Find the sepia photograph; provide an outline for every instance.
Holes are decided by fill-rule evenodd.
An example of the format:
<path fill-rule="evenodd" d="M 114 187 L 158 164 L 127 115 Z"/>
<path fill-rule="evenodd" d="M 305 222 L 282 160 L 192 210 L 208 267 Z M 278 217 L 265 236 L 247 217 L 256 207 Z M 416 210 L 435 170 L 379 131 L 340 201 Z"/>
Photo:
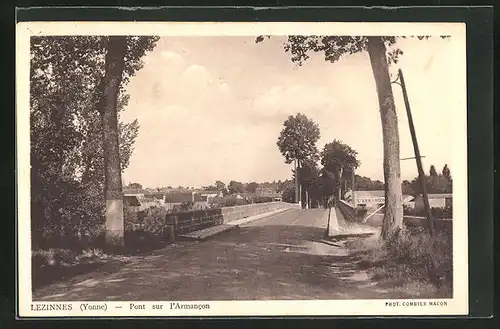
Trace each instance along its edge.
<path fill-rule="evenodd" d="M 467 165 L 465 24 L 453 23 L 121 23 L 18 23 L 17 93 L 18 150 L 20 157 L 18 242 L 20 308 L 28 316 L 115 315 L 119 316 L 300 315 L 467 314 Z"/>

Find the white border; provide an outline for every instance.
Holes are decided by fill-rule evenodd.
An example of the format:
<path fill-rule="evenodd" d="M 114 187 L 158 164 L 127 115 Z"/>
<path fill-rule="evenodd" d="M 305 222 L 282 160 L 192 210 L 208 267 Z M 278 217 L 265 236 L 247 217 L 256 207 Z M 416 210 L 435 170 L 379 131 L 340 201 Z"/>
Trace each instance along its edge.
<path fill-rule="evenodd" d="M 318 23 L 292 22 L 269 23 L 193 22 L 49 22 L 43 23 L 23 22 L 17 24 L 16 47 L 17 127 L 18 235 L 19 278 L 18 289 L 19 317 L 72 316 L 195 316 L 305 316 L 324 315 L 328 316 L 369 315 L 377 316 L 392 315 L 468 315 L 468 276 L 467 183 L 466 54 L 465 23 L 342 23 L 324 22 Z M 130 302 L 106 302 L 92 303 L 74 302 L 64 303 L 71 306 L 71 311 L 33 311 L 34 305 L 63 304 L 59 302 L 42 302 L 32 303 L 31 280 L 30 205 L 29 69 L 29 38 L 33 35 L 107 35 L 210 36 L 246 36 L 269 35 L 429 35 L 449 35 L 456 54 L 450 61 L 457 61 L 462 69 L 454 74 L 463 82 L 463 91 L 455 96 L 460 98 L 463 107 L 458 109 L 452 120 L 454 128 L 453 160 L 454 178 L 453 205 L 454 209 L 453 238 L 453 299 L 445 299 L 447 306 L 411 306 L 388 307 L 385 300 L 359 300 L 229 301 L 189 302 L 189 304 L 209 304 L 210 308 L 194 310 L 170 309 L 170 302 L 176 301 L 153 302 L 143 301 L 147 309 L 140 311 L 130 311 Z M 82 311 L 82 304 L 102 305 L 100 310 Z M 163 304 L 163 311 L 151 310 L 153 305 Z M 415 298 L 414 302 L 429 301 Z M 400 300 L 401 304 L 411 300 Z"/>

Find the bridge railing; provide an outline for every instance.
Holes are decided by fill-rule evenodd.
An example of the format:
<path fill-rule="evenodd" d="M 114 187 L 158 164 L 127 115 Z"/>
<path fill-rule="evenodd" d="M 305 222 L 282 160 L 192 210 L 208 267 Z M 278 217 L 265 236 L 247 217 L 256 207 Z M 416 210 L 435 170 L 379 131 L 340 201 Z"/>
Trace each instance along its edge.
<path fill-rule="evenodd" d="M 167 214 L 165 219 L 166 229 L 164 234 L 167 241 L 175 241 L 179 235 L 184 234 L 227 223 L 237 220 L 281 209 L 295 208 L 296 205 L 284 202 L 270 202 L 266 203 L 251 204 L 238 206 L 210 209 L 171 213 Z"/>
<path fill-rule="evenodd" d="M 337 200 L 337 205 L 343 216 L 346 221 L 356 222 L 358 220 L 356 216 L 356 212 L 354 206 L 344 200 Z"/>
<path fill-rule="evenodd" d="M 358 216 L 356 212 L 356 208 L 352 204 L 347 202 L 344 200 L 339 200 L 337 204 L 343 216 L 346 221 L 357 222 L 362 222 L 365 216 Z M 425 226 L 426 217 L 414 216 L 408 216 L 404 215 L 403 218 L 403 223 L 406 227 L 411 228 L 415 228 Z M 452 219 L 444 219 L 440 218 L 434 220 L 434 224 L 436 231 L 445 232 L 449 232 L 451 235 L 452 229 Z M 376 214 L 376 216 L 383 218 L 383 214 Z M 377 217 L 373 216 L 372 219 L 377 219 Z M 381 222 L 381 218 L 378 218 L 380 222 Z"/>

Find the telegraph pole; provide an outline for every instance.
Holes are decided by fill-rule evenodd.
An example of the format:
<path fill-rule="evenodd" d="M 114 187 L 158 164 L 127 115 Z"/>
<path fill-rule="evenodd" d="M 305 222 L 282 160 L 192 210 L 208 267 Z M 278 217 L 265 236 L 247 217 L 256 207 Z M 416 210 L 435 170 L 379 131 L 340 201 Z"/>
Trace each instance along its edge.
<path fill-rule="evenodd" d="M 426 216 L 428 220 L 429 231 L 431 235 L 434 233 L 434 220 L 431 213 L 430 208 L 428 196 L 426 188 L 425 175 L 423 169 L 421 158 L 416 136 L 413 120 L 404 79 L 403 74 L 401 68 L 398 71 L 398 78 L 400 79 L 401 83 L 394 82 L 401 86 L 406 109 L 409 125 L 411 135 L 413 144 L 417 166 L 419 178 L 423 196 L 423 200 Z"/>

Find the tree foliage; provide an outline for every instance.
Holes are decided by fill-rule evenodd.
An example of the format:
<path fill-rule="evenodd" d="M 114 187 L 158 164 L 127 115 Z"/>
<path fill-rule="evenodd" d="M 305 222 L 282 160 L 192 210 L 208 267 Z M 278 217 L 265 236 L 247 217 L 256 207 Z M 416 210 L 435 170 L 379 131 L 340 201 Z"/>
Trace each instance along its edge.
<path fill-rule="evenodd" d="M 357 158 L 357 151 L 356 151 L 348 145 L 339 140 L 336 139 L 331 142 L 326 144 L 323 149 L 321 153 L 321 164 L 328 170 L 332 172 L 339 171 L 342 169 L 356 169 L 360 166 L 360 162 Z"/>
<path fill-rule="evenodd" d="M 434 166 L 435 165 L 431 165 L 430 170 L 429 172 L 430 176 L 434 177 L 438 177 L 436 176 L 438 175 L 436 170 Z"/>
<path fill-rule="evenodd" d="M 284 44 L 284 52 L 291 54 L 291 60 L 299 66 L 301 66 L 310 58 L 309 53 L 323 53 L 325 61 L 333 63 L 339 60 L 344 56 L 350 55 L 364 51 L 367 51 L 368 45 L 368 38 L 363 36 L 335 36 L 293 35 L 287 37 L 287 41 Z M 403 53 L 402 49 L 396 48 L 390 50 L 387 54 L 387 59 L 388 63 L 397 63 L 400 57 Z M 406 38 L 406 36 L 383 36 L 382 39 L 387 49 L 389 49 L 396 44 L 398 38 Z M 271 36 L 258 36 L 255 41 L 258 43 L 263 41 Z M 427 39 L 431 36 L 416 36 L 420 40 Z M 446 38 L 449 36 L 441 36 L 441 38 Z"/>
<path fill-rule="evenodd" d="M 427 193 L 432 194 L 441 194 L 452 193 L 453 188 L 452 184 L 452 180 L 448 179 L 442 175 L 432 176 L 427 176 L 427 174 L 424 178 L 426 186 Z M 423 192 L 418 178 L 414 178 L 411 183 L 411 188 L 413 192 L 413 195 L 422 194 Z"/>
<path fill-rule="evenodd" d="M 391 85 L 389 70 L 389 65 L 397 62 L 403 51 L 398 48 L 390 48 L 396 44 L 397 36 L 337 36 L 293 35 L 287 37 L 283 50 L 291 55 L 291 60 L 299 66 L 309 59 L 311 52 L 322 53 L 326 62 L 337 62 L 343 55 L 350 55 L 364 51 L 368 51 L 377 91 L 382 127 L 382 137 L 384 148 L 384 172 L 386 201 L 385 213 L 383 222 L 382 237 L 387 240 L 390 232 L 395 231 L 402 226 L 403 209 L 401 201 L 402 197 L 400 174 L 399 151 L 399 135 L 397 123 L 397 119 Z M 256 37 L 256 43 L 263 41 L 265 36 Z M 431 36 L 416 36 L 420 40 L 429 38 Z M 442 39 L 449 36 L 441 36 Z"/>
<path fill-rule="evenodd" d="M 216 181 L 215 184 L 215 189 L 222 192 L 223 195 L 227 195 L 229 193 L 225 183 L 224 183 L 221 181 Z"/>
<path fill-rule="evenodd" d="M 79 237 L 95 233 L 103 219 L 104 202 L 103 191 L 104 175 L 102 139 L 101 100 L 107 37 L 95 36 L 36 36 L 31 38 L 30 49 L 30 113 L 32 196 L 32 209 L 33 239 L 35 244 L 50 235 L 57 236 Z M 157 37 L 127 37 L 126 63 L 120 88 L 121 92 L 117 108 L 119 113 L 124 110 L 128 102 L 128 96 L 125 92 L 124 87 L 134 73 L 142 67 L 143 63 L 141 59 L 146 52 L 153 50 Z M 139 129 L 139 124 L 136 120 L 129 123 L 119 122 L 119 136 L 122 170 L 127 167 Z"/>
<path fill-rule="evenodd" d="M 442 174 L 446 179 L 451 181 L 451 172 L 447 165 L 448 164 L 445 164 L 442 170 Z"/>
<path fill-rule="evenodd" d="M 136 189 L 140 190 L 144 187 L 139 183 L 130 183 L 128 186 L 128 188 L 132 189 Z"/>
<path fill-rule="evenodd" d="M 285 162 L 288 164 L 295 160 L 298 160 L 300 166 L 302 162 L 308 159 L 314 160 L 316 158 L 318 150 L 317 149 L 316 144 L 320 137 L 319 125 L 302 113 L 299 113 L 295 116 L 290 115 L 284 123 L 284 127 L 278 138 L 277 144 L 281 153 L 285 158 Z"/>
<path fill-rule="evenodd" d="M 382 181 L 378 180 L 373 180 L 368 177 L 357 175 L 355 175 L 355 186 L 356 190 L 363 190 L 367 191 L 378 190 L 384 190 L 385 188 L 384 184 Z"/>
<path fill-rule="evenodd" d="M 251 182 L 247 184 L 246 184 L 245 188 L 246 192 L 251 193 L 255 193 L 257 188 L 259 187 L 259 184 L 255 182 Z"/>
<path fill-rule="evenodd" d="M 229 194 L 234 194 L 243 193 L 245 190 L 243 183 L 235 181 L 230 181 L 229 185 L 228 186 L 228 190 Z"/>

